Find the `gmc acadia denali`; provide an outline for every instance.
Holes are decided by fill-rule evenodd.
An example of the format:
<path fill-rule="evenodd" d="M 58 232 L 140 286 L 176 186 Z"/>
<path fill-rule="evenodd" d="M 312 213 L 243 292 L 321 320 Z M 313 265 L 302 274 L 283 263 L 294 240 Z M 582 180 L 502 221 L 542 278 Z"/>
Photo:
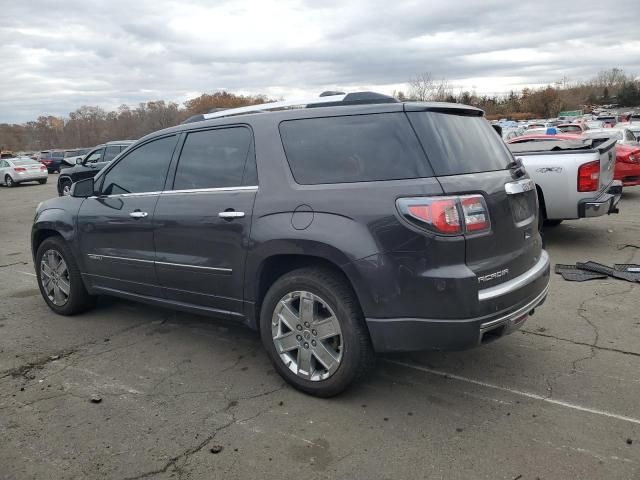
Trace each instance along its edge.
<path fill-rule="evenodd" d="M 105 294 L 235 320 L 257 330 L 277 371 L 293 386 L 312 395 L 329 396 L 339 393 L 373 366 L 374 352 L 463 349 L 489 342 L 518 328 L 548 294 L 549 257 L 542 247 L 537 225 L 538 206 L 535 186 L 477 108 L 448 103 L 402 103 L 380 94 L 361 92 L 218 111 L 143 137 L 94 177 L 75 182 L 70 195 L 49 200 L 38 206 L 32 232 L 32 249 L 39 286 L 46 303 L 54 312 L 68 316 L 92 307 L 96 295 Z"/>

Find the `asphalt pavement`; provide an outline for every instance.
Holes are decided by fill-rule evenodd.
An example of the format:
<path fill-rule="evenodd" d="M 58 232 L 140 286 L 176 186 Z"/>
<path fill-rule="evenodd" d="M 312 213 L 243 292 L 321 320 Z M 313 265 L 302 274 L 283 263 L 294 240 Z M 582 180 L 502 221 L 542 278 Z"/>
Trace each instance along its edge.
<path fill-rule="evenodd" d="M 379 356 L 372 378 L 334 399 L 316 399 L 287 387 L 270 365 L 256 334 L 236 324 L 104 297 L 93 311 L 74 317 L 57 316 L 47 308 L 37 288 L 30 250 L 30 228 L 37 203 L 55 195 L 55 174 L 47 184 L 0 188 L 0 479 L 134 478 L 229 479 L 347 478 L 352 479 L 640 479 L 640 285 L 612 279 L 570 283 L 553 274 L 549 299 L 518 332 L 491 344 L 465 352 Z M 547 231 L 546 242 L 553 264 L 592 260 L 607 264 L 640 262 L 640 187 L 624 191 L 620 215 L 568 222 Z"/>

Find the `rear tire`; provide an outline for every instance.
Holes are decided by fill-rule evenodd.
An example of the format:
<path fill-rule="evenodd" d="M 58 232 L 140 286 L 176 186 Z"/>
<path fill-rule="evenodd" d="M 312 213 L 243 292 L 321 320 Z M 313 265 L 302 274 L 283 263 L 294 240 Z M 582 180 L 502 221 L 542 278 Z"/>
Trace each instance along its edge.
<path fill-rule="evenodd" d="M 341 393 L 353 383 L 366 377 L 376 361 L 362 313 L 354 292 L 342 276 L 328 269 L 311 267 L 292 271 L 279 278 L 268 291 L 263 301 L 260 316 L 260 328 L 261 338 L 270 359 L 278 373 L 293 387 L 306 393 L 320 397 L 330 397 Z M 285 346 L 285 337 L 292 342 Z M 309 308 L 302 309 L 303 301 Z M 303 365 L 309 365 L 305 372 Z"/>
<path fill-rule="evenodd" d="M 38 183 L 42 185 L 47 183 L 47 179 L 41 179 L 43 180 L 38 180 Z"/>
<path fill-rule="evenodd" d="M 5 178 L 5 185 L 10 188 L 12 188 L 16 186 L 17 184 L 12 178 L 10 175 L 6 175 Z"/>
<path fill-rule="evenodd" d="M 96 297 L 89 295 L 85 287 L 79 269 L 71 251 L 65 241 L 60 237 L 54 236 L 44 240 L 37 250 L 35 266 L 39 288 L 46 303 L 55 313 L 62 315 L 73 315 L 94 307 Z"/>

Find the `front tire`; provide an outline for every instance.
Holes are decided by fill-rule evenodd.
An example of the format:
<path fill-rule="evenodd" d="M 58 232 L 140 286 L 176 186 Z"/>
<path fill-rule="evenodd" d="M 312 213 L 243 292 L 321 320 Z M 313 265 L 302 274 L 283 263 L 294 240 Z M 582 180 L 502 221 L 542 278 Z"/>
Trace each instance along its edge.
<path fill-rule="evenodd" d="M 73 315 L 92 307 L 95 302 L 95 297 L 89 295 L 85 287 L 75 260 L 66 242 L 61 237 L 49 237 L 42 242 L 37 251 L 35 266 L 39 288 L 44 299 L 51 310 L 61 315 Z"/>
<path fill-rule="evenodd" d="M 59 181 L 60 189 L 60 196 L 69 196 L 71 190 L 72 182 L 69 178 L 64 178 Z"/>
<path fill-rule="evenodd" d="M 339 394 L 354 382 L 364 378 L 374 364 L 375 359 L 369 336 L 360 307 L 352 289 L 341 275 L 325 268 L 302 268 L 284 275 L 274 283 L 265 296 L 260 313 L 260 328 L 262 341 L 275 368 L 282 377 L 295 388 L 309 394 L 321 397 L 329 397 Z"/>
<path fill-rule="evenodd" d="M 5 178 L 5 185 L 10 188 L 12 188 L 16 186 L 17 184 L 12 178 L 10 175 L 6 175 Z"/>

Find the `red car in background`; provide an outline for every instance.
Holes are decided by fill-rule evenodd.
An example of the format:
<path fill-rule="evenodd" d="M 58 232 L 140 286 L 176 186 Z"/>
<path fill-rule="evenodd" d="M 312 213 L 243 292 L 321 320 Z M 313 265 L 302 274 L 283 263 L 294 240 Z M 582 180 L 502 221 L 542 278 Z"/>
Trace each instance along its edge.
<path fill-rule="evenodd" d="M 631 145 L 617 144 L 616 147 L 616 164 L 614 174 L 614 179 L 622 181 L 624 187 L 636 186 L 640 185 L 640 147 Z"/>

